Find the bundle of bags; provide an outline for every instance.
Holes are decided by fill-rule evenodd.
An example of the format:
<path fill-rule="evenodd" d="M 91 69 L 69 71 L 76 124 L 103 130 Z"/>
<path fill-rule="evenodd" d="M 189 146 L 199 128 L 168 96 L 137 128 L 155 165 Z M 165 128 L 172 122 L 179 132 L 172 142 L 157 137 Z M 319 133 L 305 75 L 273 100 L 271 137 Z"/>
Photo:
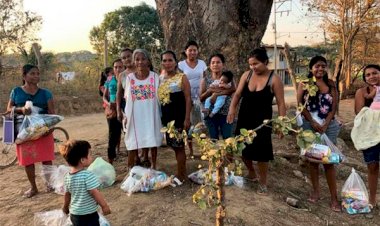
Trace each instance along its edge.
<path fill-rule="evenodd" d="M 172 184 L 174 177 L 172 176 L 168 177 L 164 172 L 151 169 L 144 168 L 140 166 L 134 166 L 129 172 L 127 176 L 121 185 L 121 189 L 129 195 L 136 192 L 148 192 L 152 190 L 157 190 L 163 188 Z"/>
<path fill-rule="evenodd" d="M 345 210 L 350 214 L 367 213 L 369 213 L 371 210 L 369 206 L 369 199 L 367 190 L 363 181 L 360 176 L 355 170 L 353 167 L 350 175 L 346 181 L 342 189 L 342 205 Z"/>
<path fill-rule="evenodd" d="M 233 171 L 228 171 L 228 169 L 226 166 L 224 171 L 225 181 L 225 185 L 235 185 L 241 188 L 243 187 L 244 183 L 243 177 L 239 176 L 235 176 Z M 194 172 L 188 175 L 188 178 L 192 181 L 197 184 L 205 184 L 206 182 L 206 177 L 207 169 L 201 169 L 199 170 Z M 212 177 L 212 179 L 215 183 L 216 179 L 216 172 L 213 172 Z"/>
<path fill-rule="evenodd" d="M 61 210 L 60 209 L 56 209 L 56 210 L 47 211 L 43 212 L 39 212 L 34 214 L 34 226 L 71 226 L 73 225 L 70 219 L 70 216 L 66 214 Z M 99 215 L 99 222 L 100 226 L 110 226 L 110 224 L 108 221 L 102 214 L 98 213 Z"/>
<path fill-rule="evenodd" d="M 63 120 L 63 116 L 48 114 L 39 114 L 41 108 L 34 106 L 31 101 L 26 101 L 25 108 L 31 109 L 31 115 L 25 115 L 21 124 L 17 129 L 18 133 L 15 142 L 16 144 L 20 144 L 24 142 L 37 139 L 48 133 L 51 128 Z"/>
<path fill-rule="evenodd" d="M 330 140 L 327 136 L 326 134 L 317 134 L 317 137 L 313 144 L 309 147 L 305 149 L 301 149 L 301 156 L 312 162 L 327 164 L 337 164 L 341 163 L 344 159 L 344 155 L 342 153 Z"/>

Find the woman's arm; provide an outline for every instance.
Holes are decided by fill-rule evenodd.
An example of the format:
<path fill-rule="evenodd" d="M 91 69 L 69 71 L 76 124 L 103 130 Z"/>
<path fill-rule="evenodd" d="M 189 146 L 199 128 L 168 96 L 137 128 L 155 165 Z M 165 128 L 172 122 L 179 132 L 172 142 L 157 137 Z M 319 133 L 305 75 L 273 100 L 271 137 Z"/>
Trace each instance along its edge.
<path fill-rule="evenodd" d="M 190 84 L 186 76 L 184 74 L 182 77 L 182 88 L 184 93 L 186 104 L 186 112 L 184 124 L 184 129 L 187 130 L 190 128 L 190 115 L 192 104 L 191 95 L 191 91 Z"/>
<path fill-rule="evenodd" d="M 211 89 L 207 89 L 206 85 L 206 81 L 204 77 L 201 81 L 200 86 L 199 97 L 201 102 L 204 102 L 207 98 L 208 97 L 212 95 Z"/>
<path fill-rule="evenodd" d="M 55 114 L 55 109 L 53 96 L 50 100 L 49 98 L 47 105 L 48 105 L 48 114 Z"/>
<path fill-rule="evenodd" d="M 14 113 L 25 115 L 29 115 L 31 113 L 31 109 L 27 109 L 24 107 L 15 107 Z M 7 111 L 4 113 L 2 113 L 3 115 L 8 114 L 12 111 L 12 109 L 15 105 L 15 103 L 10 99 L 8 102 L 7 107 Z"/>
<path fill-rule="evenodd" d="M 272 89 L 276 98 L 276 102 L 278 107 L 278 112 L 279 116 L 285 116 L 286 114 L 286 109 L 284 97 L 284 87 L 282 82 L 280 78 L 277 75 L 273 77 L 272 84 Z"/>
<path fill-rule="evenodd" d="M 247 78 L 249 71 L 244 73 L 242 75 L 236 91 L 232 99 L 229 109 L 227 117 L 227 123 L 233 124 L 236 114 L 236 109 L 241 97 L 242 92 L 246 83 Z"/>
<path fill-rule="evenodd" d="M 123 71 L 118 81 L 117 86 L 116 102 L 117 118 L 120 122 L 122 121 L 123 117 L 122 113 L 121 104 L 124 92 L 123 86 L 122 85 L 123 73 L 126 73 L 124 72 Z"/>
<path fill-rule="evenodd" d="M 357 90 L 355 94 L 355 114 L 358 114 L 360 111 L 365 105 L 365 100 L 363 92 L 365 91 L 365 88 L 360 88 L 362 89 Z"/>
<path fill-rule="evenodd" d="M 107 98 L 109 96 L 109 92 L 108 88 L 105 88 L 103 96 L 103 100 L 105 104 L 106 103 L 107 105 L 111 105 L 110 104 Z"/>

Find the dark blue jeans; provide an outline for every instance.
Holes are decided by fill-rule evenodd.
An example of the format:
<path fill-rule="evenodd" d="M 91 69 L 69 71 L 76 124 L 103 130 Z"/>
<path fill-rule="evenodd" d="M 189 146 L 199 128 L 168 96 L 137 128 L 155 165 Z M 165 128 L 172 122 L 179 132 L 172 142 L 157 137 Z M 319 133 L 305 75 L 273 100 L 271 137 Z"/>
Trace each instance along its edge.
<path fill-rule="evenodd" d="M 227 123 L 226 119 L 227 117 L 228 116 L 224 115 L 217 113 L 212 117 L 208 117 L 204 119 L 209 132 L 210 138 L 215 139 L 219 139 L 220 131 L 224 140 L 232 136 L 232 124 Z"/>

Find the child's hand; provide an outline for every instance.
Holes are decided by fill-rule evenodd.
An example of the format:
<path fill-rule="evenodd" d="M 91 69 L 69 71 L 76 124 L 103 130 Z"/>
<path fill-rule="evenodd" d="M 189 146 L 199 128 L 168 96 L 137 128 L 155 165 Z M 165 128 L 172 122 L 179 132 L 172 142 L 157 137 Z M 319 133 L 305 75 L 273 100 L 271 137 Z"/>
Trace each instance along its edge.
<path fill-rule="evenodd" d="M 68 206 L 63 206 L 62 210 L 65 214 L 69 214 L 69 210 Z"/>
<path fill-rule="evenodd" d="M 104 216 L 105 215 L 111 214 L 111 211 L 108 205 L 107 204 L 104 206 L 102 206 L 102 210 Z"/>

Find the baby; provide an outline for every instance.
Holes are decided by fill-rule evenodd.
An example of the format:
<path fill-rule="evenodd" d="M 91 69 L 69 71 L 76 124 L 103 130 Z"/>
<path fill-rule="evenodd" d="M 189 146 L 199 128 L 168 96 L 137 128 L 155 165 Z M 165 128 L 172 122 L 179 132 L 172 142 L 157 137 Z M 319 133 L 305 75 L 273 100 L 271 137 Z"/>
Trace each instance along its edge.
<path fill-rule="evenodd" d="M 365 93 L 365 98 L 368 99 L 373 99 L 373 100 L 370 106 L 370 109 L 376 110 L 380 110 L 380 85 L 378 84 L 379 85 L 375 85 L 373 90 L 370 93 L 366 94 Z"/>
<path fill-rule="evenodd" d="M 212 117 L 217 113 L 218 113 L 223 106 L 225 102 L 227 96 L 226 95 L 222 95 L 217 97 L 212 109 L 210 113 L 210 108 L 212 107 L 211 98 L 211 96 L 206 99 L 205 101 L 204 108 L 202 111 L 205 117 Z M 219 80 L 216 80 L 209 86 L 213 88 L 219 87 L 220 88 L 227 89 L 231 87 L 231 82 L 233 78 L 233 73 L 230 71 L 224 71 L 221 76 Z"/>

